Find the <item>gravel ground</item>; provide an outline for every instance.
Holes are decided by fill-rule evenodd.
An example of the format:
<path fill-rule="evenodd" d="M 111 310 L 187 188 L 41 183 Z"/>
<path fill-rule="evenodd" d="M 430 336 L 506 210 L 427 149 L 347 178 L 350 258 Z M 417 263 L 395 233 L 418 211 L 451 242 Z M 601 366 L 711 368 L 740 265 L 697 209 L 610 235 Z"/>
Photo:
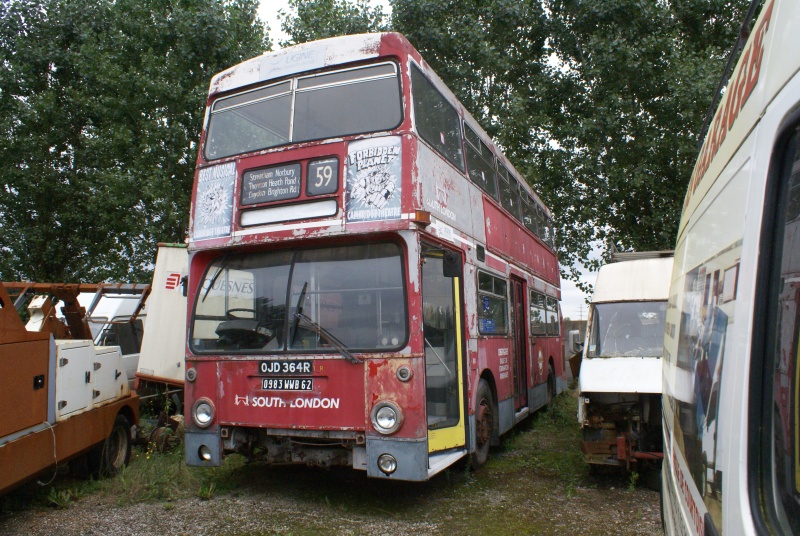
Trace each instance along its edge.
<path fill-rule="evenodd" d="M 131 471 L 114 481 L 94 484 L 60 509 L 47 506 L 47 491 L 31 483 L 0 499 L 0 535 L 56 535 L 60 536 L 269 534 L 404 535 L 432 534 L 481 535 L 651 535 L 662 535 L 658 492 L 648 489 L 641 478 L 635 487 L 622 475 L 590 476 L 578 448 L 580 436 L 574 417 L 574 400 L 560 396 L 557 409 L 550 413 L 539 414 L 520 430 L 512 432 L 494 452 L 486 466 L 477 472 L 455 467 L 422 484 L 367 479 L 364 473 L 348 469 L 324 469 L 308 467 L 268 467 L 259 463 L 241 463 L 216 474 L 218 487 L 208 493 L 206 474 L 200 476 L 184 467 L 180 450 L 165 456 L 163 465 L 156 465 L 143 450 L 136 450 Z M 136 479 L 136 474 L 166 474 L 165 467 L 191 477 L 184 481 L 167 477 L 174 484 L 168 493 L 146 500 L 136 490 L 152 487 L 153 476 Z M 62 474 L 56 481 L 54 490 L 72 490 L 78 485 Z"/>
<path fill-rule="evenodd" d="M 118 506 L 111 501 L 85 498 L 65 509 L 39 509 L 13 514 L 0 523 L 0 532 L 11 535 L 73 535 L 94 536 L 175 534 L 180 535 L 251 534 L 348 534 L 371 535 L 462 534 L 634 534 L 652 535 L 662 534 L 656 492 L 641 489 L 632 493 L 625 489 L 578 489 L 570 499 L 560 498 L 551 502 L 556 511 L 549 511 L 545 518 L 519 531 L 518 523 L 496 524 L 490 529 L 479 526 L 467 527 L 453 521 L 461 508 L 454 508 L 452 513 L 420 519 L 415 515 L 405 519 L 402 511 L 392 516 L 390 512 L 352 513 L 323 504 L 309 509 L 307 505 L 291 499 L 252 493 L 236 496 L 223 496 L 207 501 L 196 498 L 187 498 L 162 504 L 146 503 Z M 517 510 L 529 510 L 533 503 L 503 504 L 503 496 L 497 496 L 496 504 L 470 505 L 506 511 L 506 516 L 514 516 Z"/>

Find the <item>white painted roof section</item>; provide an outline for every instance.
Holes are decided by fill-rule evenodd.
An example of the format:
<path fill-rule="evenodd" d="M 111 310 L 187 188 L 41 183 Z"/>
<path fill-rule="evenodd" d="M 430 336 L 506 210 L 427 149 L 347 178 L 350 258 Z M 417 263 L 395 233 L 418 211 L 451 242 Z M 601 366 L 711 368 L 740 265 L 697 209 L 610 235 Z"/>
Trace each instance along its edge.
<path fill-rule="evenodd" d="M 669 288 L 673 261 L 673 257 L 633 260 L 608 264 L 601 267 L 597 277 L 592 298 L 592 303 L 635 301 L 648 301 L 667 300 L 669 295 Z"/>
<path fill-rule="evenodd" d="M 361 34 L 331 38 L 298 45 L 267 53 L 239 64 L 212 77 L 209 93 L 211 95 L 270 80 L 284 77 L 311 70 L 319 69 L 327 66 L 374 58 L 379 55 L 382 34 Z"/>
<path fill-rule="evenodd" d="M 590 393 L 662 393 L 662 362 L 661 358 L 615 357 L 607 358 L 582 359 L 579 377 L 579 389 L 581 394 Z"/>

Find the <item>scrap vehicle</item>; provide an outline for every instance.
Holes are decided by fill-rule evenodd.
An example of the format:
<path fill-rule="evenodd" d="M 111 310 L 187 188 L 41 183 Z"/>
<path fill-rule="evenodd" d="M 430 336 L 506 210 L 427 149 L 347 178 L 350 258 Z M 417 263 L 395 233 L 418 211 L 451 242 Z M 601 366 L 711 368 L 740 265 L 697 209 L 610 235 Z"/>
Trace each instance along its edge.
<path fill-rule="evenodd" d="M 69 462 L 72 470 L 92 475 L 115 474 L 129 461 L 131 448 L 131 426 L 138 424 L 139 397 L 131 392 L 118 346 L 94 347 L 84 309 L 76 303 L 80 285 L 63 286 L 70 303 L 65 305 L 66 321 L 57 320 L 50 297 L 37 298 L 27 307 L 32 319 L 41 326 L 36 332 L 26 329 L 4 285 L 0 283 L 0 401 L 5 413 L 0 425 L 0 495 L 40 475 L 54 475 L 59 465 Z"/>
<path fill-rule="evenodd" d="M 218 467 L 226 454 L 235 453 L 270 463 L 352 467 L 376 478 L 423 482 L 466 457 L 474 469 L 484 464 L 500 437 L 550 401 L 565 387 L 559 268 L 551 212 L 484 130 L 403 36 L 394 32 L 335 37 L 266 53 L 216 75 L 211 81 L 192 194 L 188 247 L 189 261 L 185 400 L 187 465 Z"/>
<path fill-rule="evenodd" d="M 582 426 L 583 438 L 580 446 L 585 459 L 593 468 L 614 467 L 627 471 L 640 471 L 648 466 L 659 467 L 662 458 L 661 423 L 661 373 L 664 329 L 667 306 L 669 281 L 672 265 L 672 252 L 648 252 L 644 253 L 615 253 L 614 262 L 601 266 L 594 288 L 587 325 L 587 337 L 583 344 L 579 376 L 578 420 Z"/>
<path fill-rule="evenodd" d="M 151 286 L 147 284 L 125 284 L 111 283 L 89 284 L 64 284 L 21 282 L 5 282 L 5 286 L 19 312 L 30 306 L 41 307 L 41 314 L 31 316 L 26 326 L 27 330 L 58 329 L 59 324 L 66 326 L 66 331 L 62 329 L 57 338 L 91 339 L 96 346 L 119 346 L 129 384 L 133 388 L 142 345 L 149 297 L 151 293 Z"/>
<path fill-rule="evenodd" d="M 186 245 L 159 243 L 150 295 L 147 304 L 151 317 L 158 320 L 148 323 L 142 340 L 134 386 L 143 399 L 165 394 L 169 398 L 171 410 L 177 413 L 182 413 L 185 370 L 187 299 L 186 284 L 188 272 L 188 255 Z"/>

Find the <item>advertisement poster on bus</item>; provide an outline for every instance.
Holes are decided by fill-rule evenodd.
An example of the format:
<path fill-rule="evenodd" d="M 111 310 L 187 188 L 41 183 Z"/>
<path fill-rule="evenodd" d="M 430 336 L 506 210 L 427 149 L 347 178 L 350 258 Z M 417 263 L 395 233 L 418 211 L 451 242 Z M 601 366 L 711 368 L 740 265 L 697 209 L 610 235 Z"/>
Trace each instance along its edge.
<path fill-rule="evenodd" d="M 373 221 L 378 220 L 399 219 L 401 215 L 401 137 L 382 137 L 351 142 L 348 149 L 347 166 L 346 203 L 346 218 L 348 222 Z"/>
<path fill-rule="evenodd" d="M 716 441 L 720 434 L 719 409 L 728 327 L 732 325 L 738 275 L 739 249 L 733 248 L 714 259 L 686 273 L 678 346 L 678 367 L 692 373 L 683 377 L 685 385 L 674 385 L 671 399 L 675 417 L 674 429 L 680 430 L 678 446 L 682 453 L 688 475 L 694 482 L 704 509 L 717 529 L 721 529 L 722 513 L 722 470 L 716 463 L 724 446 Z M 676 393 L 685 393 L 682 397 Z"/>
<path fill-rule="evenodd" d="M 233 198 L 234 185 L 236 177 L 236 162 L 222 164 L 201 169 L 198 176 L 192 239 L 198 240 L 221 237 L 230 235 L 231 229 Z"/>

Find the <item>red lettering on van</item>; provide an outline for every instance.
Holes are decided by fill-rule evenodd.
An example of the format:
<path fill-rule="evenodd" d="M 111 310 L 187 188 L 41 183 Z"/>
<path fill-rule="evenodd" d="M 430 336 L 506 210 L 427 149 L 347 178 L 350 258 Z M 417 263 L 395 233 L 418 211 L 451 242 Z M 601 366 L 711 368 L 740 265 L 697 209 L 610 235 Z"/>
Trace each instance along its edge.
<path fill-rule="evenodd" d="M 726 136 L 727 131 L 731 129 L 758 82 L 764 53 L 764 38 L 768 30 L 773 8 L 773 1 L 767 6 L 761 23 L 755 30 L 754 38 L 750 45 L 743 53 L 739 63 L 740 67 L 735 79 L 729 83 L 725 99 L 717 111 L 690 181 L 689 188 L 684 204 L 685 208 L 702 179 Z"/>

